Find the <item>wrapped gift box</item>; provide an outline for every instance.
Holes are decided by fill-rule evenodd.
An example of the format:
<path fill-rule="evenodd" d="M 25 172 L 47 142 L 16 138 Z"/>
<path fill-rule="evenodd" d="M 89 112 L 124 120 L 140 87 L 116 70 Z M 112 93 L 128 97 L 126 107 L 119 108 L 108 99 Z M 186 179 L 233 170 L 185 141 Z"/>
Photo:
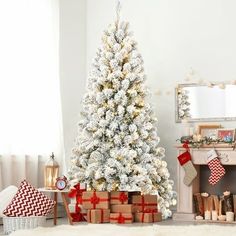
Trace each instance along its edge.
<path fill-rule="evenodd" d="M 142 195 L 141 194 L 141 192 L 135 191 L 131 191 L 130 193 L 129 191 L 128 198 L 129 196 L 128 200 L 128 204 L 132 204 L 132 196 Z"/>
<path fill-rule="evenodd" d="M 134 212 L 133 205 L 131 204 L 121 204 L 117 205 L 111 205 L 111 212 L 114 213 L 132 213 Z"/>
<path fill-rule="evenodd" d="M 157 210 L 157 196 L 155 195 L 133 195 L 132 197 L 132 201 L 134 212 L 143 212 L 151 210 Z"/>
<path fill-rule="evenodd" d="M 129 213 L 110 213 L 110 223 L 123 224 L 129 224 L 133 222 L 133 214 Z"/>
<path fill-rule="evenodd" d="M 86 184 L 83 184 L 79 183 L 75 185 L 74 184 L 73 188 L 71 188 L 69 193 L 68 194 L 69 199 L 70 197 L 70 202 L 73 204 L 79 203 L 77 204 L 82 204 L 82 193 L 86 191 Z"/>
<path fill-rule="evenodd" d="M 106 223 L 110 222 L 110 210 L 108 209 L 91 209 L 87 211 L 87 222 L 94 223 Z"/>
<path fill-rule="evenodd" d="M 110 203 L 111 205 L 116 204 L 128 204 L 128 192 L 124 192 L 114 191 L 110 193 Z"/>
<path fill-rule="evenodd" d="M 135 213 L 135 222 L 149 223 L 158 222 L 162 221 L 162 214 L 158 212 L 148 213 L 143 213 L 145 212 L 141 213 L 142 212 L 138 213 Z"/>
<path fill-rule="evenodd" d="M 85 221 L 87 216 L 87 211 L 84 209 L 83 209 L 82 205 L 76 204 L 68 204 L 69 211 L 71 215 L 73 222 L 76 222 Z"/>
<path fill-rule="evenodd" d="M 109 193 L 105 191 L 104 192 L 90 191 L 86 191 L 88 192 L 83 192 L 82 197 L 82 205 L 84 209 L 109 209 L 110 207 L 109 197 Z"/>

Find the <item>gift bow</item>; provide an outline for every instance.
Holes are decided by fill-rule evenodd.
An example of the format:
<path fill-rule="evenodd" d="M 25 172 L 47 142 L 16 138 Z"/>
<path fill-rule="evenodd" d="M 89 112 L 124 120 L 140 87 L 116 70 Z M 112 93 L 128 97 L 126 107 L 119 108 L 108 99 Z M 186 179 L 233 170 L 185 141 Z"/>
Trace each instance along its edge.
<path fill-rule="evenodd" d="M 189 144 L 188 146 L 189 142 L 188 140 L 184 142 L 183 147 L 184 148 L 187 150 L 189 150 Z"/>
<path fill-rule="evenodd" d="M 128 199 L 128 197 L 126 193 L 125 192 L 121 192 L 118 197 L 113 197 L 110 199 L 117 200 L 119 200 L 123 205 Z"/>
<path fill-rule="evenodd" d="M 96 195 L 96 190 L 95 192 L 94 190 L 93 195 L 91 198 L 87 199 L 82 199 L 83 202 L 91 202 L 89 203 L 93 204 L 93 209 L 96 209 L 96 205 L 100 203 L 101 202 L 106 202 L 110 200 L 108 198 L 104 199 L 106 198 L 103 199 L 99 197 Z"/>
<path fill-rule="evenodd" d="M 79 183 L 75 185 L 73 189 L 72 188 L 68 194 L 69 199 L 70 198 L 75 198 L 76 196 L 76 202 L 80 204 L 82 204 L 82 194 L 85 190 L 86 192 L 86 189 L 82 189 L 81 190 L 80 185 Z"/>
<path fill-rule="evenodd" d="M 122 224 L 124 224 L 126 220 L 132 220 L 132 217 L 125 217 L 121 214 L 123 213 L 119 213 L 119 216 L 115 218 L 114 217 L 110 217 L 110 220 L 117 220 L 117 223 Z"/>

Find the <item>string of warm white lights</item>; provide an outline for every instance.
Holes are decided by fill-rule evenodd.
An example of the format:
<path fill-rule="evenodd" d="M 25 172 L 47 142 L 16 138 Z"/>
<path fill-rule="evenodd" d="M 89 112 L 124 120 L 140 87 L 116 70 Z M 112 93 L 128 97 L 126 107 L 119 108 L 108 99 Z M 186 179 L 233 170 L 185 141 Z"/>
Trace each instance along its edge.
<path fill-rule="evenodd" d="M 181 81 L 175 84 L 175 88 L 178 88 L 179 84 L 191 84 L 203 86 L 206 86 L 210 88 L 217 86 L 221 89 L 225 89 L 226 85 L 236 85 L 236 80 L 222 81 L 215 82 L 203 79 L 201 75 L 195 70 L 191 68 L 190 67 L 190 71 L 187 74 L 184 80 L 185 81 Z M 173 88 L 169 86 L 169 87 L 164 88 L 160 89 L 158 89 L 153 93 L 157 96 L 166 95 L 171 95 L 173 92 Z"/>

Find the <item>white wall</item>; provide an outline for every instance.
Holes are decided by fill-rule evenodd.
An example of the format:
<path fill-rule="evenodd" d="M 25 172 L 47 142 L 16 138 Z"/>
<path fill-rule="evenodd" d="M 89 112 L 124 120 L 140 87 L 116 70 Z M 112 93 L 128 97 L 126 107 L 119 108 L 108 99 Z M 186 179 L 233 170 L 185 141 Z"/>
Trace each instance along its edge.
<path fill-rule="evenodd" d="M 86 73 L 86 0 L 60 0 L 60 68 L 61 90 L 63 121 L 65 150 L 67 161 L 69 161 L 73 145 L 77 132 L 77 125 L 81 103 L 81 99 L 85 91 Z"/>
<path fill-rule="evenodd" d="M 147 82 L 153 92 L 160 88 L 164 91 L 170 88 L 172 92 L 171 95 L 153 96 L 153 104 L 159 120 L 159 135 L 161 139 L 160 145 L 166 148 L 166 156 L 172 176 L 175 180 L 176 159 L 175 140 L 181 135 L 181 125 L 175 123 L 174 88 L 177 82 L 182 82 L 191 66 L 202 74 L 204 78 L 212 81 L 236 79 L 236 29 L 235 25 L 236 19 L 236 0 L 230 0 L 122 0 L 122 17 L 129 21 L 135 37 L 139 44 L 139 48 L 144 58 Z M 87 71 L 97 48 L 100 44 L 101 33 L 114 18 L 115 14 L 115 0 L 87 0 L 85 5 L 85 1 L 79 0 L 61 0 L 63 4 L 61 32 L 61 37 L 64 38 L 61 45 L 62 56 L 61 63 L 65 137 L 67 154 L 76 132 L 75 125 L 80 107 L 79 100 L 84 89 L 85 81 L 85 56 L 87 60 Z M 86 29 L 85 28 L 84 12 L 79 7 L 80 3 L 87 11 Z M 86 52 L 84 48 L 85 38 L 83 34 L 86 30 Z M 235 126 L 235 123 L 227 123 L 226 126 Z"/>
<path fill-rule="evenodd" d="M 125 20 L 129 21 L 135 37 L 139 44 L 139 49 L 143 56 L 145 64 L 144 64 L 147 76 L 147 83 L 154 93 L 158 88 L 166 91 L 169 87 L 172 91 L 171 95 L 153 96 L 153 102 L 159 121 L 159 134 L 161 138 L 160 145 L 166 148 L 166 156 L 172 176 L 175 180 L 176 158 L 175 141 L 181 134 L 181 124 L 175 124 L 174 89 L 175 85 L 178 81 L 183 83 L 187 72 L 191 66 L 198 71 L 207 79 L 212 81 L 223 80 L 231 80 L 236 78 L 236 26 L 235 28 L 236 16 L 235 12 L 236 6 L 236 1 L 232 0 L 126 0 L 121 0 L 122 6 L 122 15 Z M 107 0 L 87 0 L 87 67 L 88 69 L 96 49 L 99 45 L 102 30 L 114 19 L 115 11 L 115 1 Z M 226 124 L 229 126 L 235 126 L 235 124 Z"/>

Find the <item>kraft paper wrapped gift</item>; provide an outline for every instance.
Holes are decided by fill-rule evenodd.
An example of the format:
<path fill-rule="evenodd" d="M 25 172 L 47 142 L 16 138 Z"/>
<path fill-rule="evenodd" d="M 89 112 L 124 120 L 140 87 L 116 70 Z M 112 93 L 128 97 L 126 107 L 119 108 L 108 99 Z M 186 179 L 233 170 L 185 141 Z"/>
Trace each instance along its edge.
<path fill-rule="evenodd" d="M 134 211 L 133 205 L 131 204 L 120 204 L 116 205 L 111 205 L 111 212 L 114 213 L 133 213 Z"/>
<path fill-rule="evenodd" d="M 128 195 L 129 199 L 128 200 L 128 204 L 132 204 L 132 196 L 136 196 L 141 195 L 141 192 L 137 191 L 131 191 L 133 192 L 129 192 Z"/>
<path fill-rule="evenodd" d="M 121 224 L 129 224 L 133 222 L 133 214 L 131 213 L 110 213 L 110 223 Z"/>
<path fill-rule="evenodd" d="M 162 214 L 158 212 L 148 213 L 143 213 L 145 212 L 141 213 L 142 212 L 138 213 L 135 213 L 135 222 L 149 223 L 158 222 L 162 221 Z"/>
<path fill-rule="evenodd" d="M 134 212 L 143 212 L 151 210 L 157 210 L 157 196 L 155 195 L 141 195 L 139 196 L 136 195 L 132 196 L 132 202 L 134 210 Z"/>
<path fill-rule="evenodd" d="M 87 222 L 92 223 L 106 223 L 110 222 L 110 210 L 108 209 L 91 209 L 87 211 Z"/>
<path fill-rule="evenodd" d="M 110 203 L 111 205 L 116 204 L 128 204 L 128 192 L 127 192 L 114 191 L 110 193 Z"/>
<path fill-rule="evenodd" d="M 110 207 L 109 197 L 109 193 L 105 191 L 101 192 L 97 191 L 86 191 L 88 192 L 83 192 L 82 197 L 82 205 L 84 209 L 109 209 Z"/>

